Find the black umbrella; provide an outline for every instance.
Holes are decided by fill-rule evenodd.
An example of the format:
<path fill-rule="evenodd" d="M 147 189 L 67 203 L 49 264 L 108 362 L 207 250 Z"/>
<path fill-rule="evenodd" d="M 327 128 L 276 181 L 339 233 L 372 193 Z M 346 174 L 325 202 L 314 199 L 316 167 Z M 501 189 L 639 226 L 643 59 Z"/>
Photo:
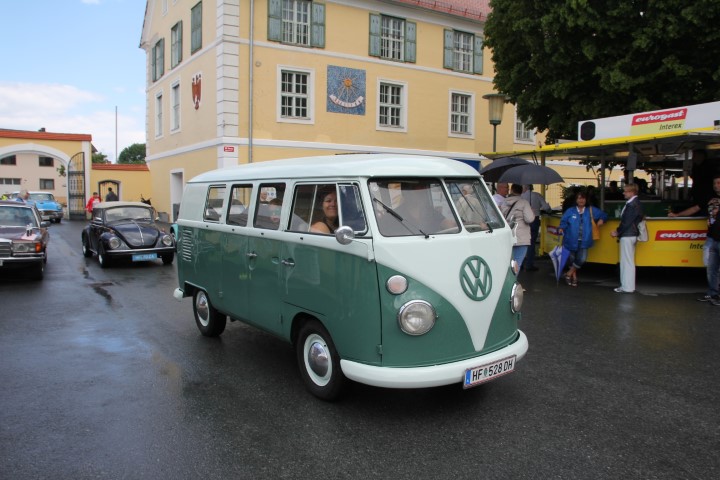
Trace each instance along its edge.
<path fill-rule="evenodd" d="M 486 166 L 479 170 L 479 172 L 487 182 L 498 182 L 501 175 L 509 169 L 522 165 L 531 165 L 531 163 L 519 157 L 505 157 L 494 160 Z"/>
<path fill-rule="evenodd" d="M 554 183 L 564 183 L 563 178 L 554 170 L 546 166 L 533 164 L 515 166 L 505 171 L 499 178 L 498 182 L 507 183 L 524 184 L 522 185 L 533 184 L 546 185 Z"/>

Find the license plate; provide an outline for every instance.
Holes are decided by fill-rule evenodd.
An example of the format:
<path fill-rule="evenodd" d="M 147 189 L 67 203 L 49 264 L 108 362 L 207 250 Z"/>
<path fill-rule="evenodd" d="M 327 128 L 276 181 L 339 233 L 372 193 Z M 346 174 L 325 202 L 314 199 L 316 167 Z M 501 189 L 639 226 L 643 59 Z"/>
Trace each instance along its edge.
<path fill-rule="evenodd" d="M 495 379 L 499 377 L 513 372 L 516 361 L 516 355 L 511 355 L 513 356 L 506 357 L 497 361 L 466 370 L 463 388 L 470 388 Z"/>
<path fill-rule="evenodd" d="M 134 254 L 132 257 L 132 261 L 144 261 L 153 260 L 157 259 L 157 254 L 155 253 L 150 253 L 148 254 Z"/>

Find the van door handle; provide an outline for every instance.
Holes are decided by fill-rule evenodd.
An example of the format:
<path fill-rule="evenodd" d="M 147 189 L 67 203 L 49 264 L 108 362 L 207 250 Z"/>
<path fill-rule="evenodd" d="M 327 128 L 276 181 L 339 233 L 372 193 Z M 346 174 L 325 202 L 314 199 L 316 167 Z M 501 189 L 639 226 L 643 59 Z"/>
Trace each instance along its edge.
<path fill-rule="evenodd" d="M 281 262 L 283 265 L 293 267 L 295 266 L 295 262 L 291 259 L 283 259 Z"/>
<path fill-rule="evenodd" d="M 253 259 L 251 258 L 256 258 L 257 256 L 257 254 L 253 252 L 251 252 L 246 254 L 247 257 Z"/>

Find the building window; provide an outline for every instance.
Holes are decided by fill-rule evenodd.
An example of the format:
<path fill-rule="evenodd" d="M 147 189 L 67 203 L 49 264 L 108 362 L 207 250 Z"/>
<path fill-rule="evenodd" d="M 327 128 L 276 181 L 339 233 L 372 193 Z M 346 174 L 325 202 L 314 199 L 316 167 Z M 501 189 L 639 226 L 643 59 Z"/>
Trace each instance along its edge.
<path fill-rule="evenodd" d="M 450 69 L 461 72 L 479 74 L 483 73 L 483 38 L 469 33 L 456 31 L 447 29 L 444 33 L 444 55 L 443 64 L 444 68 Z"/>
<path fill-rule="evenodd" d="M 302 0 L 283 0 L 283 18 L 282 22 L 283 30 L 283 42 L 302 45 L 309 45 L 310 13 L 310 8 L 311 2 Z"/>
<path fill-rule="evenodd" d="M 156 81 L 163 76 L 164 72 L 164 39 L 160 39 L 155 45 L 152 50 L 152 63 L 151 67 L 152 71 L 152 77 L 153 81 Z"/>
<path fill-rule="evenodd" d="M 198 2 L 191 10 L 191 53 L 194 53 L 199 50 L 202 46 L 202 2 Z"/>
<path fill-rule="evenodd" d="M 474 131 L 474 96 L 471 94 L 455 92 L 451 92 L 450 97 L 450 136 L 460 136 L 465 137 L 472 136 Z"/>
<path fill-rule="evenodd" d="M 175 131 L 180 129 L 180 87 L 179 83 L 180 82 L 173 84 L 171 92 L 172 114 L 171 125 L 171 131 Z"/>
<path fill-rule="evenodd" d="M 182 20 L 172 27 L 171 32 L 171 68 L 173 68 L 179 64 L 182 60 Z"/>
<path fill-rule="evenodd" d="M 313 95 L 312 91 L 313 83 L 313 76 L 312 71 L 294 70 L 290 70 L 286 68 L 279 68 L 279 75 L 280 81 L 278 106 L 279 104 L 278 121 L 284 122 L 305 123 L 312 123 L 313 119 Z"/>
<path fill-rule="evenodd" d="M 42 190 L 54 190 L 54 180 L 52 179 L 39 179 L 39 189 Z"/>
<path fill-rule="evenodd" d="M 407 99 L 406 86 L 399 83 L 391 83 L 380 81 L 378 91 L 378 128 L 382 130 L 399 131 L 406 131 L 406 109 Z"/>
<path fill-rule="evenodd" d="M 16 165 L 16 157 L 15 155 L 11 155 L 0 159 L 0 165 Z"/>
<path fill-rule="evenodd" d="M 51 157 L 40 156 L 39 159 L 39 167 L 53 167 L 54 165 L 54 159 Z"/>
<path fill-rule="evenodd" d="M 520 119 L 517 114 L 517 108 L 515 111 L 515 141 L 522 143 L 534 143 L 535 130 L 527 127 L 524 120 Z"/>
<path fill-rule="evenodd" d="M 268 40 L 302 46 L 325 48 L 325 4 L 304 0 L 268 0 Z"/>
<path fill-rule="evenodd" d="M 162 93 L 157 93 L 155 100 L 155 138 L 163 136 L 163 120 L 162 109 L 163 97 Z"/>
<path fill-rule="evenodd" d="M 21 183 L 21 179 L 19 178 L 0 178 L 0 184 L 9 185 L 20 185 Z"/>
<path fill-rule="evenodd" d="M 416 24 L 399 18 L 380 15 L 370 14 L 370 55 L 386 59 L 397 61 L 412 62 L 416 62 Z"/>

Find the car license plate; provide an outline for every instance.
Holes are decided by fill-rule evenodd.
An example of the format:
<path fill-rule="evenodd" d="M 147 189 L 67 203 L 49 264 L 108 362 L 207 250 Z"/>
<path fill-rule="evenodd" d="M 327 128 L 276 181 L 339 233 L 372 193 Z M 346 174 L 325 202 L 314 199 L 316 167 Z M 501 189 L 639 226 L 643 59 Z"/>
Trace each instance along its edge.
<path fill-rule="evenodd" d="M 499 377 L 513 372 L 516 361 L 516 355 L 511 355 L 513 356 L 506 357 L 497 361 L 466 370 L 464 382 L 463 388 L 468 388 L 473 387 L 492 380 Z"/>
<path fill-rule="evenodd" d="M 157 259 L 157 254 L 155 253 L 150 253 L 148 254 L 136 254 L 132 256 L 132 261 L 144 261 L 153 260 Z"/>

